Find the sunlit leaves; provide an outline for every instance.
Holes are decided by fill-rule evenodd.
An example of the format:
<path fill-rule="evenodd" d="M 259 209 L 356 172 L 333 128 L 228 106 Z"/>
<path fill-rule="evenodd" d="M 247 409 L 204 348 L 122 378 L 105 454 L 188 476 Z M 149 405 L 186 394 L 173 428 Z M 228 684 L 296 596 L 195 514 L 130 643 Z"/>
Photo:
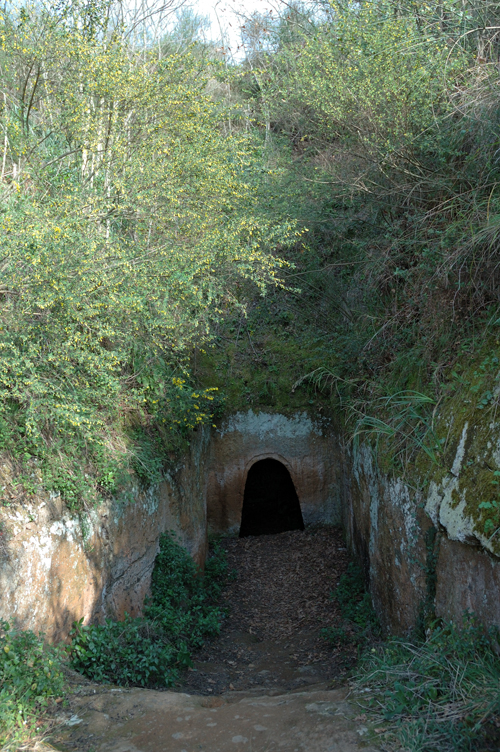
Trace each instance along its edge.
<path fill-rule="evenodd" d="M 2 170 L 4 209 L 0 219 L 3 252 L 1 265 L 0 398 L 11 407 L 8 420 L 15 423 L 15 448 L 45 462 L 59 454 L 70 475 L 73 471 L 64 458 L 73 455 L 88 477 L 69 493 L 74 503 L 89 489 L 88 498 L 94 497 L 94 480 L 110 477 L 109 463 L 125 468 L 132 450 L 122 435 L 125 423 L 156 419 L 187 430 L 211 418 L 209 410 L 196 406 L 196 399 L 178 400 L 169 387 L 175 374 L 186 374 L 193 344 L 207 339 L 220 311 L 238 304 L 237 280 L 250 279 L 263 290 L 275 282 L 281 263 L 271 252 L 275 245 L 287 243 L 293 235 L 290 223 L 265 218 L 259 210 L 254 186 L 244 180 L 249 167 L 260 158 L 247 134 L 229 133 L 223 126 L 228 113 L 207 94 L 211 72 L 188 54 L 159 61 L 150 53 L 133 51 L 118 33 L 100 40 L 78 21 L 63 24 L 51 14 L 28 8 L 19 24 L 13 12 L 3 20 L 2 77 L 6 94 L 1 117 L 5 137 Z M 159 399 L 153 399 L 152 384 L 159 388 Z M 58 479 L 54 490 L 63 490 Z"/>

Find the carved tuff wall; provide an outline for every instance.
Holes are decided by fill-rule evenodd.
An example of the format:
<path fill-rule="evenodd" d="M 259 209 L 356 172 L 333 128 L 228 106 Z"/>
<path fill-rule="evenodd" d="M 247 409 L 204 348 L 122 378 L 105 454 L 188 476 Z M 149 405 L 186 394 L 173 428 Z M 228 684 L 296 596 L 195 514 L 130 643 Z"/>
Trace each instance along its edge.
<path fill-rule="evenodd" d="M 214 532 L 230 531 L 237 532 L 240 526 L 245 485 L 248 472 L 254 463 L 265 458 L 273 458 L 283 463 L 289 471 L 299 498 L 304 523 L 327 522 L 340 525 L 342 517 L 341 504 L 342 474 L 340 441 L 325 422 L 314 421 L 305 413 L 298 413 L 288 417 L 280 414 L 256 413 L 250 411 L 230 416 L 214 434 L 211 441 L 210 464 L 207 493 L 207 512 L 209 529 Z"/>
<path fill-rule="evenodd" d="M 207 530 L 207 508 L 211 529 L 221 531 L 239 530 L 246 475 L 253 462 L 268 457 L 279 459 L 289 470 L 298 494 L 305 524 L 321 521 L 339 523 L 341 519 L 340 497 L 341 483 L 340 446 L 324 423 L 312 421 L 304 412 L 290 417 L 250 412 L 229 417 L 211 436 L 207 428 L 195 434 L 190 450 L 177 469 L 160 484 L 145 492 L 130 488 L 127 501 L 110 500 L 82 517 L 71 513 L 58 498 L 38 497 L 33 502 L 0 509 L 0 618 L 7 619 L 19 627 L 45 631 L 51 639 L 65 638 L 72 622 L 83 617 L 85 623 L 102 620 L 106 616 L 121 618 L 126 613 L 139 615 L 149 584 L 160 535 L 165 530 L 174 529 L 195 559 L 203 565 L 206 552 Z M 7 462 L 0 466 L 0 482 L 9 482 L 12 469 Z"/>
<path fill-rule="evenodd" d="M 149 585 L 160 534 L 169 528 L 177 531 L 183 543 L 200 564 L 204 562 L 206 551 L 206 465 L 209 440 L 209 431 L 200 431 L 193 441 L 190 452 L 175 472 L 158 485 L 143 493 L 132 487 L 124 501 L 109 500 L 84 516 L 78 517 L 65 508 L 60 499 L 41 496 L 32 503 L 0 509 L 0 617 L 19 627 L 43 631 L 53 640 L 66 637 L 74 620 L 83 618 L 85 623 L 100 621 L 105 617 L 123 618 L 125 611 L 134 616 L 140 613 Z M 13 469 L 5 462 L 0 468 L 0 483 L 5 482 Z"/>
<path fill-rule="evenodd" d="M 494 480 L 500 468 L 500 436 L 495 437 L 489 425 L 488 436 L 478 439 L 479 426 L 467 443 L 467 426 L 458 435 L 449 457 L 449 466 L 435 468 L 432 481 L 414 471 L 411 481 L 381 473 L 370 449 L 363 445 L 356 454 L 346 452 L 344 463 L 344 525 L 350 546 L 369 574 L 371 595 L 379 617 L 389 632 L 405 633 L 414 626 L 423 609 L 433 609 L 438 617 L 460 623 L 465 611 L 473 612 L 484 624 L 500 626 L 500 560 L 494 538 L 500 534 L 500 518 L 494 531 L 489 528 L 489 537 L 484 534 L 485 518 L 477 513 L 477 509 L 491 512 L 488 499 L 495 497 L 496 486 L 484 486 L 480 481 L 485 472 L 489 481 Z"/>
<path fill-rule="evenodd" d="M 173 528 L 196 560 L 202 565 L 206 552 L 207 529 L 217 532 L 239 531 L 247 471 L 260 459 L 275 458 L 286 466 L 295 485 L 305 525 L 320 522 L 344 525 L 349 546 L 368 573 L 373 603 L 388 632 L 408 632 L 431 599 L 437 615 L 459 622 L 465 610 L 473 611 L 487 624 L 500 625 L 500 517 L 496 523 L 500 472 L 500 426 L 457 421 L 455 412 L 448 420 L 451 448 L 446 463 L 425 476 L 413 469 L 412 482 L 380 472 L 370 447 L 362 446 L 355 452 L 344 446 L 337 432 L 324 420 L 314 420 L 304 412 L 289 416 L 248 411 L 227 417 L 217 430 L 199 429 L 183 462 L 161 484 L 144 492 L 131 488 L 128 501 L 111 500 L 80 518 L 69 512 L 58 498 L 40 497 L 32 503 L 0 508 L 0 617 L 21 627 L 45 631 L 51 639 L 65 638 L 73 620 L 83 618 L 85 622 L 139 614 L 148 588 L 161 532 Z M 10 483 L 13 468 L 6 462 L 0 464 L 0 486 Z"/>

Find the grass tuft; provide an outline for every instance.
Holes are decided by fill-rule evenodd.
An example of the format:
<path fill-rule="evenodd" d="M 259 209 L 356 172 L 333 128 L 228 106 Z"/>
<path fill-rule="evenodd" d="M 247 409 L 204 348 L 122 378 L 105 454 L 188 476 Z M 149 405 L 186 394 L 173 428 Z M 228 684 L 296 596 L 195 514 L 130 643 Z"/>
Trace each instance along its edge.
<path fill-rule="evenodd" d="M 375 732 L 389 749 L 398 748 L 410 752 L 456 752 L 498 750 L 500 743 L 500 663 L 498 630 L 485 631 L 472 615 L 466 615 L 460 628 L 452 623 L 439 625 L 431 631 L 423 642 L 393 638 L 382 647 L 366 654 L 355 681 L 354 690 L 364 711 L 375 725 Z"/>

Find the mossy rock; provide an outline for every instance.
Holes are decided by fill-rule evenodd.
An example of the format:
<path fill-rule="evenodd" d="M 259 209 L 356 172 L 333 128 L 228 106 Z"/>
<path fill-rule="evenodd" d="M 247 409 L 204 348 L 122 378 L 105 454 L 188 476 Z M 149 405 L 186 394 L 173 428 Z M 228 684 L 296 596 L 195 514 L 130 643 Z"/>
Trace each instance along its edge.
<path fill-rule="evenodd" d="M 499 362 L 493 342 L 486 342 L 476 357 L 469 363 L 454 369 L 449 385 L 449 393 L 440 410 L 435 425 L 436 435 L 445 437 L 440 466 L 434 467 L 430 473 L 429 493 L 426 508 L 434 522 L 443 525 L 452 539 L 479 544 L 495 555 L 500 556 L 500 403 Z"/>

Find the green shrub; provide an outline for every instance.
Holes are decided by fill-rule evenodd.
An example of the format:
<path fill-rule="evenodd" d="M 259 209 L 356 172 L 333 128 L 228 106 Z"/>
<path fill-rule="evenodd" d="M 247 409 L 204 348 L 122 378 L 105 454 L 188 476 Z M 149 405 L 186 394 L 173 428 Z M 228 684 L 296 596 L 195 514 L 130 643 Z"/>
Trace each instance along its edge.
<path fill-rule="evenodd" d="M 322 632 L 323 636 L 334 644 L 349 645 L 363 645 L 369 640 L 380 635 L 380 626 L 375 612 L 372 605 L 370 596 L 366 589 L 363 570 L 357 564 L 350 562 L 345 573 L 341 576 L 335 591 L 331 596 L 339 605 L 343 624 L 337 627 L 325 628 Z"/>
<path fill-rule="evenodd" d="M 452 623 L 436 627 L 422 643 L 393 638 L 381 650 L 366 654 L 355 688 L 366 693 L 367 687 L 373 691 L 369 698 L 363 700 L 363 705 L 374 721 L 380 723 L 380 736 L 400 743 L 407 752 L 458 752 L 462 750 L 499 749 L 500 735 L 496 724 L 500 719 L 500 658 L 498 652 L 498 632 L 486 632 L 472 616 L 466 615 L 460 629 Z M 496 744 L 491 747 L 485 737 L 495 728 Z"/>
<path fill-rule="evenodd" d="M 172 533 L 161 535 L 159 550 L 152 575 L 151 596 L 144 609 L 144 618 L 132 618 L 128 615 L 123 622 L 106 621 L 104 625 L 83 626 L 81 621 L 74 624 L 71 634 L 72 642 L 70 651 L 72 667 L 94 681 L 106 681 L 122 685 L 157 686 L 172 686 L 178 678 L 178 669 L 191 665 L 190 652 L 202 645 L 205 638 L 219 633 L 223 612 L 215 603 L 228 573 L 224 550 L 216 544 L 203 574 Z"/>
<path fill-rule="evenodd" d="M 173 639 L 182 641 L 194 648 L 201 647 L 206 636 L 219 634 L 222 612 L 214 603 L 220 592 L 222 584 L 227 576 L 227 564 L 222 547 L 215 545 L 212 557 L 208 560 L 204 576 L 200 573 L 196 565 L 183 548 L 177 543 L 172 535 L 164 534 L 160 541 L 160 550 L 155 563 L 151 587 L 152 597 L 145 610 L 147 617 L 159 625 Z"/>
<path fill-rule="evenodd" d="M 44 725 L 43 714 L 52 697 L 56 698 L 63 695 L 65 684 L 61 668 L 63 652 L 59 649 L 45 645 L 42 638 L 29 631 L 16 631 L 6 622 L 0 621 L 0 744 L 2 749 L 19 749 L 16 745 L 25 741 L 33 730 Z"/>
<path fill-rule="evenodd" d="M 172 686 L 177 678 L 177 673 L 173 665 L 179 662 L 179 651 L 165 639 L 164 635 L 145 619 L 134 619 L 127 615 L 123 622 L 106 621 L 104 625 L 83 626 L 81 621 L 74 624 L 71 633 L 72 642 L 71 651 L 72 667 L 92 680 L 99 682 L 110 682 L 122 685 L 136 685 L 143 686 L 159 684 L 163 686 Z"/>
<path fill-rule="evenodd" d="M 71 508 L 81 509 L 127 487 L 131 470 L 147 483 L 158 482 L 165 456 L 183 448 L 194 427 L 211 422 L 211 389 L 193 389 L 188 368 L 193 349 L 211 340 L 213 328 L 228 310 L 243 310 L 240 286 L 252 280 L 260 291 L 276 284 L 276 276 L 283 264 L 273 251 L 295 241 L 295 227 L 286 214 L 275 220 L 261 205 L 258 183 L 267 159 L 248 129 L 226 130 L 227 117 L 234 119 L 231 104 L 215 100 L 206 87 L 223 71 L 219 64 L 201 64 L 190 51 L 157 57 L 156 46 L 137 52 L 121 23 L 100 36 L 85 33 L 85 12 L 78 3 L 19 6 L 7 0 L 0 17 L 0 74 L 5 98 L 0 115 L 5 138 L 0 179 L 2 190 L 0 292 L 0 444 L 9 454 L 24 492 L 35 496 L 38 486 L 60 495 Z M 30 90 L 29 116 L 19 116 Z M 272 179 L 266 167 L 266 183 Z"/>

